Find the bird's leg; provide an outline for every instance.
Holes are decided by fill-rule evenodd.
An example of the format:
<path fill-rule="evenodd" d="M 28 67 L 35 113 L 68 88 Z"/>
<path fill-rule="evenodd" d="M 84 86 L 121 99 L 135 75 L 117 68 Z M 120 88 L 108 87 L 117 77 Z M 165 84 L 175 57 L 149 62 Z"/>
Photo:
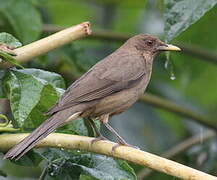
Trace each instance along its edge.
<path fill-rule="evenodd" d="M 96 126 L 93 120 L 89 118 L 88 119 L 88 120 L 93 129 L 94 129 L 96 137 L 100 136 L 101 134 L 97 127 Z"/>
<path fill-rule="evenodd" d="M 109 114 L 105 114 L 107 115 L 102 116 L 101 121 L 104 125 L 117 139 L 120 144 L 124 145 L 128 145 L 124 139 L 108 124 L 109 116 Z"/>
<path fill-rule="evenodd" d="M 122 145 L 129 146 L 129 147 L 138 148 L 129 144 L 115 131 L 108 123 L 109 115 L 104 115 L 104 119 L 101 120 L 105 127 L 117 138 L 118 142 L 118 144 L 112 147 L 113 152 L 117 147 L 118 147 Z"/>
<path fill-rule="evenodd" d="M 104 137 L 100 132 L 96 126 L 96 125 L 92 119 L 90 118 L 87 119 L 90 124 L 92 127 L 95 133 L 96 137 L 95 139 L 91 141 L 92 145 L 95 141 L 96 142 L 100 140 L 106 140 L 108 139 Z"/>
<path fill-rule="evenodd" d="M 90 124 L 90 119 L 86 117 L 82 118 L 84 119 L 84 123 L 86 127 L 88 132 L 87 135 L 91 137 L 95 137 L 96 135 L 96 133 L 91 123 Z"/>
<path fill-rule="evenodd" d="M 115 136 L 120 144 L 125 145 L 127 145 L 126 141 L 111 127 L 108 123 L 104 123 L 105 127 L 114 135 L 115 135 Z"/>

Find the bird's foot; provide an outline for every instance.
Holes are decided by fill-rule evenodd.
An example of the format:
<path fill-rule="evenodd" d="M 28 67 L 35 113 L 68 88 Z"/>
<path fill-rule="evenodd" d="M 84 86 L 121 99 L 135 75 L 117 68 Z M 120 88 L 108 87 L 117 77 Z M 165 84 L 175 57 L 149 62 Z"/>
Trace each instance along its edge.
<path fill-rule="evenodd" d="M 99 136 L 92 140 L 91 143 L 92 144 L 93 144 L 98 141 L 103 140 L 109 140 L 107 138 L 102 135 L 99 135 Z"/>
<path fill-rule="evenodd" d="M 133 148 L 140 149 L 138 147 L 134 146 L 133 146 L 129 144 L 115 131 L 107 122 L 109 120 L 106 119 L 104 123 L 103 123 L 108 130 L 116 136 L 118 144 L 113 146 L 112 149 L 112 151 L 116 151 L 114 150 L 120 146 L 127 146 Z"/>
<path fill-rule="evenodd" d="M 135 149 L 139 149 L 139 147 L 135 146 L 129 144 L 124 141 L 119 141 L 117 144 L 112 147 L 112 151 L 115 151 L 118 147 L 123 146 L 125 146 L 130 147 Z"/>

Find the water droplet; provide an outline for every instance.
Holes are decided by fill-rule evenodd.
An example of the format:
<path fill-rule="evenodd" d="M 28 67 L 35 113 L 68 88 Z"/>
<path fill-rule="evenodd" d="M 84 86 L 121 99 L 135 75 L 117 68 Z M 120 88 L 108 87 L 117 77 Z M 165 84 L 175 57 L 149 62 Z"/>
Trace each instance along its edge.
<path fill-rule="evenodd" d="M 168 66 L 169 60 L 166 60 L 164 65 L 165 69 L 168 69 Z"/>
<path fill-rule="evenodd" d="M 58 165 L 54 164 L 52 164 L 52 166 L 54 169 L 58 169 Z"/>
<path fill-rule="evenodd" d="M 59 148 L 63 151 L 66 149 L 63 148 Z"/>
<path fill-rule="evenodd" d="M 165 70 L 166 68 L 169 72 L 170 78 L 171 80 L 175 80 L 176 78 L 175 74 L 174 73 L 174 67 L 173 63 L 170 59 L 170 58 L 169 54 L 170 56 L 169 52 L 166 52 L 166 59 L 164 67 L 165 65 Z"/>
<path fill-rule="evenodd" d="M 52 172 L 49 174 L 52 176 L 54 176 L 54 173 Z"/>
<path fill-rule="evenodd" d="M 170 76 L 171 81 L 172 80 L 175 80 L 176 78 L 174 74 L 172 73 Z"/>

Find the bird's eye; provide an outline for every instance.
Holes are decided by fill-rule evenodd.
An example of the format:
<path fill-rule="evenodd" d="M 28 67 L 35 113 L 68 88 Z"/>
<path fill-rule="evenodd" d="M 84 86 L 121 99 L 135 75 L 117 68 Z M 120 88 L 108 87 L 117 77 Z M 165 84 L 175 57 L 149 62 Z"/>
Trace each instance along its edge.
<path fill-rule="evenodd" d="M 153 41 L 151 40 L 147 40 L 146 43 L 148 46 L 152 46 L 153 45 Z"/>

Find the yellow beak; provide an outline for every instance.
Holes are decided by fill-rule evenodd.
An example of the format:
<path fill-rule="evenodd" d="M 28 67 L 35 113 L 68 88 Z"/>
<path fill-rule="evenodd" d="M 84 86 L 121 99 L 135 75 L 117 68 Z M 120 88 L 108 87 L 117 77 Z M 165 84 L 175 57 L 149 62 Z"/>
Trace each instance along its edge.
<path fill-rule="evenodd" d="M 170 44 L 166 44 L 161 46 L 160 47 L 159 45 L 158 50 L 167 51 L 180 51 L 182 50 L 178 47 Z"/>

